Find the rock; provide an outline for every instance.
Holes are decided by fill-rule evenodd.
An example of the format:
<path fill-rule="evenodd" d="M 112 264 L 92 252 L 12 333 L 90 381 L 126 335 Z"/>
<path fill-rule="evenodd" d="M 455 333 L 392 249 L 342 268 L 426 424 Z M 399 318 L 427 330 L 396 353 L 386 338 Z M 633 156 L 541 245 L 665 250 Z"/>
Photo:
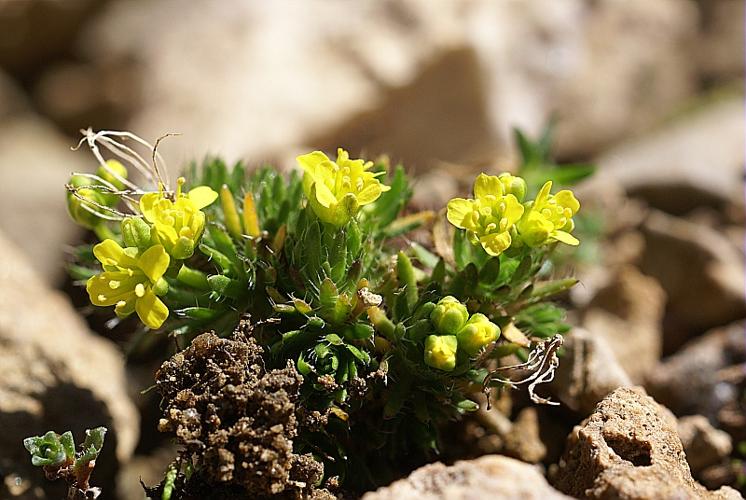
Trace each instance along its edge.
<path fill-rule="evenodd" d="M 4 489 L 16 484 L 29 486 L 21 494 L 33 499 L 39 487 L 43 487 L 51 498 L 62 498 L 61 484 L 44 481 L 42 470 L 31 466 L 30 457 L 22 445 L 23 438 L 53 430 L 59 432 L 71 430 L 77 440 L 81 440 L 85 429 L 102 425 L 108 428 L 105 445 L 93 478 L 96 485 L 113 487 L 116 466 L 127 461 L 134 450 L 138 435 L 138 416 L 127 394 L 123 357 L 114 344 L 89 332 L 85 324 L 62 295 L 49 289 L 36 275 L 24 253 L 14 246 L 0 232 L 0 283 L 0 350 L 0 430 L 0 470 L 4 479 L 0 484 L 0 497 L 6 497 L 10 492 Z"/>
<path fill-rule="evenodd" d="M 692 473 L 696 475 L 708 467 L 721 463 L 732 452 L 732 444 L 730 436 L 726 433 L 713 427 L 706 417 L 700 415 L 684 416 L 679 419 L 677 429 Z"/>
<path fill-rule="evenodd" d="M 504 436 L 505 444 L 504 454 L 514 457 L 524 462 L 535 464 L 541 462 L 545 457 L 547 453 L 547 448 L 540 436 L 541 432 L 538 412 L 535 407 L 527 407 L 520 411 L 511 428 L 511 431 Z"/>
<path fill-rule="evenodd" d="M 560 65 L 566 71 L 558 86 L 554 106 L 561 124 L 557 130 L 557 154 L 563 157 L 588 157 L 606 149 L 624 136 L 637 135 L 643 130 L 649 129 L 695 92 L 696 72 L 690 61 L 690 48 L 694 46 L 698 14 L 693 3 L 673 0 L 651 2 L 644 0 L 625 1 L 603 0 L 598 2 L 574 3 L 578 9 L 575 22 L 565 27 L 578 35 L 559 44 L 549 33 L 543 65 Z M 538 6 L 541 17 L 550 17 Z"/>
<path fill-rule="evenodd" d="M 22 77 L 32 75 L 40 67 L 57 57 L 67 55 L 71 48 L 81 27 L 103 2 L 92 0 L 79 0 L 72 2 L 37 2 L 33 0 L 15 0 L 0 3 L 0 24 L 3 28 L 3 36 L 0 40 L 0 66 Z"/>
<path fill-rule="evenodd" d="M 537 468 L 508 457 L 496 455 L 487 455 L 471 461 L 460 461 L 450 467 L 440 463 L 430 464 L 414 471 L 408 478 L 397 481 L 386 487 L 365 494 L 361 500 L 494 500 L 507 499 L 545 500 L 569 498 L 551 488 Z"/>
<path fill-rule="evenodd" d="M 721 210 L 728 204 L 742 205 L 742 182 L 745 121 L 741 96 L 735 96 L 704 104 L 698 109 L 653 132 L 610 149 L 597 159 L 598 173 L 589 184 L 603 184 L 611 180 L 619 182 L 631 195 L 643 198 L 652 206 L 673 214 L 682 214 L 702 205 L 711 206 Z"/>
<path fill-rule="evenodd" d="M 675 419 L 640 388 L 620 388 L 605 398 L 590 417 L 574 430 L 568 439 L 567 449 L 553 478 L 553 484 L 560 490 L 578 498 L 617 499 L 738 499 L 742 497 L 734 489 L 724 487 L 714 492 L 709 492 L 692 478 L 681 443 L 677 433 Z"/>
<path fill-rule="evenodd" d="M 744 2 L 740 0 L 710 0 L 697 4 L 701 10 L 702 27 L 700 32 L 696 55 L 702 77 L 709 81 L 737 80 L 743 78 L 744 66 Z"/>
<path fill-rule="evenodd" d="M 6 186 L 0 199 L 0 213 L 14 215 L 0 218 L 0 230 L 22 248 L 46 283 L 57 283 L 63 275 L 63 265 L 65 261 L 64 247 L 76 239 L 80 231 L 67 216 L 64 186 L 72 172 L 84 170 L 95 163 L 92 159 L 70 151 L 71 141 L 63 136 L 48 122 L 33 113 L 21 92 L 10 80 L 0 73 L 0 159 L 0 185 Z"/>
<path fill-rule="evenodd" d="M 590 414 L 596 405 L 600 401 L 615 389 L 632 385 L 630 378 L 619 364 L 612 349 L 604 338 L 583 329 L 575 328 L 565 339 L 564 349 L 565 353 L 560 359 L 560 364 L 554 380 L 550 386 L 561 402 L 572 410 L 584 416 Z"/>
<path fill-rule="evenodd" d="M 168 467 L 174 460 L 177 455 L 177 448 L 171 443 L 155 449 L 152 453 L 145 455 L 136 455 L 119 470 L 117 477 L 117 491 L 119 500 L 143 500 L 144 492 L 141 482 L 148 486 L 157 485 L 162 481 Z"/>
<path fill-rule="evenodd" d="M 719 413 L 725 406 L 735 402 L 739 399 L 737 385 L 743 378 L 742 363 L 746 362 L 746 346 L 744 342 L 745 322 L 737 322 L 727 327 L 715 329 L 688 343 L 675 354 L 663 361 L 658 368 L 648 374 L 646 387 L 655 398 L 678 415 L 702 414 L 712 421 L 717 422 Z M 734 379 L 729 378 L 729 373 L 735 371 L 738 378 Z"/>
<path fill-rule="evenodd" d="M 176 163 L 216 148 L 230 160 L 243 156 L 252 161 L 276 159 L 290 149 L 345 146 L 355 154 L 364 151 L 369 157 L 384 152 L 422 170 L 441 161 L 474 164 L 504 154 L 512 148 L 512 127 L 520 126 L 536 134 L 556 110 L 562 118 L 558 132 L 561 155 L 597 153 L 598 149 L 658 120 L 695 90 L 696 77 L 687 48 L 694 40 L 698 12 L 691 3 L 672 0 L 620 2 L 583 0 L 526 2 L 369 1 L 354 6 L 343 1 L 248 3 L 235 0 L 215 4 L 202 0 L 188 3 L 171 0 L 152 2 L 145 18 L 139 6 L 122 0 L 110 2 L 79 42 L 81 56 L 105 73 L 114 61 L 138 61 L 130 68 L 135 77 L 101 78 L 93 96 L 116 96 L 108 87 L 124 80 L 143 91 L 134 101 L 128 127 L 149 140 L 171 131 L 184 132 L 184 140 L 164 142 L 162 152 Z M 214 57 L 229 50 L 232 57 Z M 169 22 L 178 15 L 180 23 Z"/>
<path fill-rule="evenodd" d="M 712 327 L 724 325 L 746 316 L 746 289 L 743 257 L 725 236 L 708 227 L 699 225 L 656 211 L 650 214 L 642 228 L 646 241 L 645 250 L 641 262 L 641 270 L 659 281 L 668 296 L 666 312 L 663 350 L 664 354 L 673 352 L 692 336 Z"/>
<path fill-rule="evenodd" d="M 662 341 L 662 322 L 665 298 L 665 293 L 654 279 L 643 275 L 633 266 L 624 266 L 616 271 L 607 284 L 598 291 L 582 314 L 582 326 L 596 335 L 601 336 L 607 341 L 620 365 L 634 382 L 641 382 L 647 372 L 656 365 L 660 358 Z"/>

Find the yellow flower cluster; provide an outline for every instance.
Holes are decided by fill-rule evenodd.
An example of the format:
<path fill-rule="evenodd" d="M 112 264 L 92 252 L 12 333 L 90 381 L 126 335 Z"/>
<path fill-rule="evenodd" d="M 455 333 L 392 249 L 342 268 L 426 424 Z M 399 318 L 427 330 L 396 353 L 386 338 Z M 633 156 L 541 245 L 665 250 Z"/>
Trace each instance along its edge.
<path fill-rule="evenodd" d="M 144 194 L 139 201 L 141 216 L 125 218 L 122 222 L 122 234 L 126 247 L 122 248 L 116 241 L 108 238 L 94 247 L 94 255 L 102 264 L 103 272 L 89 279 L 86 287 L 92 304 L 99 306 L 114 306 L 117 317 L 126 317 L 135 312 L 146 326 L 152 329 L 160 328 L 169 315 L 169 310 L 160 298 L 168 292 L 168 283 L 162 278 L 173 260 L 183 260 L 192 256 L 205 228 L 206 216 L 201 209 L 211 204 L 218 196 L 214 190 L 205 186 L 196 187 L 186 194 L 181 192 L 185 179 L 179 178 L 173 199 L 168 197 L 161 186 L 158 192 Z"/>
<path fill-rule="evenodd" d="M 430 319 L 438 334 L 426 337 L 424 348 L 424 361 L 428 366 L 445 371 L 451 371 L 455 368 L 457 360 L 457 354 L 459 350 L 471 357 L 475 356 L 482 348 L 498 339 L 500 332 L 499 327 L 483 314 L 477 312 L 470 317 L 466 306 L 451 296 L 446 296 L 438 302 L 430 315 Z"/>
<path fill-rule="evenodd" d="M 322 152 L 316 151 L 297 157 L 297 162 L 304 171 L 303 188 L 312 209 L 319 219 L 327 223 L 341 227 L 354 217 L 362 206 L 375 202 L 383 192 L 387 191 L 391 188 L 381 183 L 377 178 L 382 173 L 373 173 L 368 171 L 373 164 L 360 159 L 350 159 L 348 152 L 339 147 L 336 161 L 332 161 Z"/>
<path fill-rule="evenodd" d="M 552 181 L 545 182 L 535 200 L 522 203 L 526 190 L 526 183 L 522 178 L 505 173 L 498 176 L 492 176 L 482 173 L 477 178 L 474 185 L 474 199 L 455 198 L 449 201 L 447 209 L 447 220 L 456 227 L 465 230 L 468 238 L 474 245 L 480 245 L 489 255 L 498 256 L 513 244 L 534 247 L 554 241 L 558 241 L 572 245 L 576 245 L 580 242 L 570 234 L 574 227 L 572 218 L 578 211 L 581 206 L 571 191 L 563 189 L 554 195 L 550 194 Z"/>

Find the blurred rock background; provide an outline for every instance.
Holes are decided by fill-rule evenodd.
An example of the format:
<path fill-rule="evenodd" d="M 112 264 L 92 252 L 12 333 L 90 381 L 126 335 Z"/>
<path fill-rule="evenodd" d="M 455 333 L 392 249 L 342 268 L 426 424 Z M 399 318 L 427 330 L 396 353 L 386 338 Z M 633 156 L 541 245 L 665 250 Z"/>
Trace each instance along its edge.
<path fill-rule="evenodd" d="M 85 392 L 100 419 L 112 425 L 115 445 L 104 480 L 112 484 L 118 469 L 120 498 L 140 498 L 137 478 L 155 482 L 170 456 L 153 443 L 152 401 L 137 392 L 151 384 L 152 365 L 124 364 L 105 330 L 93 335 L 54 288 L 67 288 L 63 267 L 66 247 L 83 237 L 66 218 L 63 185 L 71 172 L 95 168 L 87 151 L 71 151 L 81 128 L 129 129 L 151 141 L 170 131 L 183 134 L 163 141 L 161 149 L 172 167 L 213 152 L 256 165 L 270 161 L 291 169 L 296 153 L 313 148 L 332 150 L 338 146 L 370 156 L 383 153 L 403 162 L 418 179 L 416 204 L 440 208 L 449 197 L 466 192 L 475 172 L 507 170 L 516 164 L 512 127 L 536 136 L 552 116 L 557 119 L 555 154 L 558 160 L 599 164 L 598 174 L 578 189 L 583 205 L 603 214 L 603 237 L 596 261 L 576 266 L 582 283 L 571 295 L 577 325 L 584 326 L 570 342 L 563 389 L 557 390 L 565 409 L 523 410 L 514 404 L 515 425 L 536 439 L 535 451 L 523 456 L 488 428 L 481 449 L 548 465 L 557 461 L 571 426 L 589 415 L 598 401 L 620 385 L 640 384 L 678 416 L 704 415 L 704 421 L 679 420 L 679 430 L 695 478 L 712 488 L 745 480 L 738 443 L 746 442 L 744 322 L 746 307 L 744 276 L 744 0 L 365 0 L 357 2 L 334 0 L 252 2 L 236 0 L 0 0 L 0 246 L 10 248 L 0 261 L 0 356 L 29 370 L 29 377 L 10 376 L 7 363 L 0 364 L 0 393 L 18 396 L 18 406 L 0 399 L 0 428 L 25 423 L 0 445 L 0 496 L 44 497 L 39 475 L 15 465 L 24 458 L 19 439 L 66 422 L 59 410 L 43 413 L 39 404 L 60 387 Z M 61 352 L 79 342 L 108 362 L 102 375 Z M 18 269 L 28 269 L 34 301 L 19 309 L 20 284 L 29 282 Z M 43 350 L 46 338 L 68 339 L 51 351 Z M 138 436 L 135 406 L 143 417 L 142 433 Z M 39 314 L 37 323 L 23 322 L 21 315 Z"/>

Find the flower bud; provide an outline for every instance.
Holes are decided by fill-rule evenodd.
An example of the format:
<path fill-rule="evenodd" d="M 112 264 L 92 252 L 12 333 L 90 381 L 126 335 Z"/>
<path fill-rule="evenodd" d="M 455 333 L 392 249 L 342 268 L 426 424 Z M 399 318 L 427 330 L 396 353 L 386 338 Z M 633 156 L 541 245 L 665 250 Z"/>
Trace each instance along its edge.
<path fill-rule="evenodd" d="M 425 339 L 424 361 L 428 366 L 445 371 L 451 371 L 455 368 L 456 362 L 456 354 L 458 346 L 458 339 L 454 336 L 448 335 L 444 336 L 430 335 Z"/>
<path fill-rule="evenodd" d="M 93 184 L 91 180 L 84 176 L 76 175 L 71 177 L 69 184 L 76 189 L 75 193 L 69 192 L 67 195 L 67 205 L 69 214 L 76 223 L 91 230 L 103 220 L 93 212 L 99 212 L 101 209 L 96 205 L 104 205 L 105 201 L 103 196 L 97 189 L 84 188 Z"/>
<path fill-rule="evenodd" d="M 110 184 L 113 185 L 116 190 L 122 190 L 126 187 L 123 182 L 118 178 L 128 179 L 128 172 L 125 166 L 117 160 L 108 160 L 106 163 L 106 168 L 99 166 L 96 173 L 98 176 Z M 102 196 L 108 206 L 113 206 L 117 204 L 119 200 L 119 195 L 111 193 L 102 192 Z"/>
<path fill-rule="evenodd" d="M 457 336 L 459 348 L 470 356 L 475 356 L 481 348 L 496 340 L 500 334 L 500 330 L 498 326 L 492 322 L 483 314 L 479 313 L 475 313 L 458 333 Z"/>
<path fill-rule="evenodd" d="M 465 305 L 460 302 L 453 296 L 447 296 L 440 300 L 431 313 L 430 318 L 437 332 L 444 335 L 454 335 L 461 330 L 466 323 L 469 317 L 468 311 Z"/>
<path fill-rule="evenodd" d="M 121 223 L 122 234 L 124 242 L 127 247 L 136 247 L 142 250 L 147 249 L 151 243 L 151 228 L 141 217 L 126 217 Z"/>
<path fill-rule="evenodd" d="M 512 194 L 522 203 L 527 191 L 527 186 L 526 182 L 523 178 L 507 173 L 503 173 L 497 177 L 503 186 L 504 194 Z"/>

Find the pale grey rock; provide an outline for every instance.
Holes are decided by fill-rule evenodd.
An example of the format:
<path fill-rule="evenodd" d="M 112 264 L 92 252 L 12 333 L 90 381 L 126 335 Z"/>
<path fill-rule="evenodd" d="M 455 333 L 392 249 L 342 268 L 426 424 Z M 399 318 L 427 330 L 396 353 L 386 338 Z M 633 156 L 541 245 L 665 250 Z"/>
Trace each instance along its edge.
<path fill-rule="evenodd" d="M 537 468 L 514 459 L 497 455 L 487 455 L 474 460 L 458 462 L 450 467 L 439 463 L 427 465 L 411 473 L 408 478 L 397 481 L 390 485 L 364 495 L 361 500 L 524 500 L 555 500 L 571 498 L 556 491 L 547 484 L 546 480 Z"/>

